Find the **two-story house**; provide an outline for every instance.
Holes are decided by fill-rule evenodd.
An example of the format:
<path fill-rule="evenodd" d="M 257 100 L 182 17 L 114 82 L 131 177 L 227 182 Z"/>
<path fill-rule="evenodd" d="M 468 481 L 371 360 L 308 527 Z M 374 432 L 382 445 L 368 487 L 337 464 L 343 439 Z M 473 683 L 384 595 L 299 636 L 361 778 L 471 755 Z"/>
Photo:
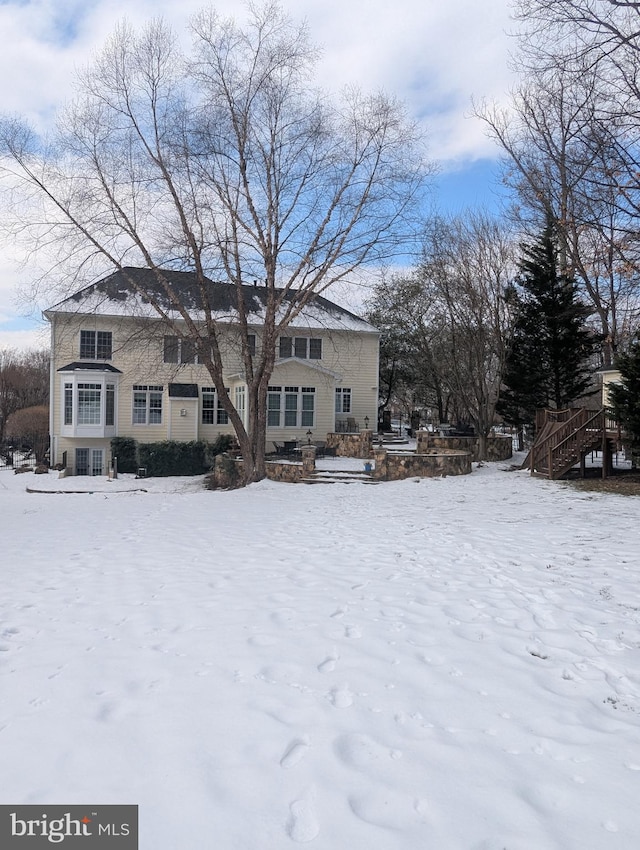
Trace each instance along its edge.
<path fill-rule="evenodd" d="M 179 336 L 172 300 L 148 269 L 127 268 L 84 288 L 44 312 L 51 326 L 51 464 L 65 463 L 71 474 L 104 475 L 110 462 L 110 439 L 115 436 L 128 436 L 145 443 L 164 440 L 214 440 L 220 433 L 233 433 L 206 368 L 200 364 L 192 342 Z M 329 300 L 316 296 L 278 338 L 275 365 L 268 390 L 267 451 L 276 443 L 291 440 L 324 440 L 328 432 L 349 430 L 377 422 L 379 332 L 367 322 Z M 211 313 L 215 318 L 225 372 L 225 382 L 237 411 L 246 422 L 246 388 L 235 305 L 237 288 L 229 284 L 207 281 L 207 296 Z M 250 345 L 259 356 L 267 289 L 258 285 L 241 287 L 249 319 Z M 165 275 L 196 323 L 202 320 L 201 297 L 191 273 L 166 271 Z M 157 307 L 165 311 L 171 322 L 161 319 Z"/>

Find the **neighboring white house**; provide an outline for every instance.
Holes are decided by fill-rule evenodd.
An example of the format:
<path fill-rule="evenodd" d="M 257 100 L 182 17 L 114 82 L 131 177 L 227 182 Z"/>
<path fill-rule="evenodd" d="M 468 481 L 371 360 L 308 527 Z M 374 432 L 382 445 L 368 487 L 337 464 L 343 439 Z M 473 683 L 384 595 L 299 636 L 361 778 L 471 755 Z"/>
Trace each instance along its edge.
<path fill-rule="evenodd" d="M 171 302 L 150 270 L 129 268 L 113 274 L 63 300 L 43 313 L 51 325 L 51 465 L 64 462 L 72 474 L 105 475 L 110 462 L 110 439 L 115 436 L 133 437 L 141 443 L 168 440 L 214 440 L 220 433 L 233 433 L 205 367 L 199 364 L 193 346 L 173 333 L 148 302 L 154 300 L 173 317 Z M 267 451 L 274 442 L 324 440 L 328 432 L 352 430 L 375 424 L 377 413 L 379 332 L 360 317 L 317 295 L 280 337 L 268 397 Z M 246 390 L 235 309 L 236 289 L 233 285 L 208 281 L 208 297 L 218 326 L 227 386 L 237 411 L 246 416 Z M 267 290 L 257 285 L 242 288 L 255 350 L 261 346 L 261 323 Z M 200 297 L 192 273 L 164 271 L 194 320 L 201 320 Z"/>
<path fill-rule="evenodd" d="M 622 376 L 619 370 L 611 368 L 612 369 L 600 369 L 598 374 L 601 376 L 601 385 L 602 393 L 601 398 L 602 406 L 607 408 L 611 406 L 610 392 L 610 387 L 615 384 L 620 384 Z"/>

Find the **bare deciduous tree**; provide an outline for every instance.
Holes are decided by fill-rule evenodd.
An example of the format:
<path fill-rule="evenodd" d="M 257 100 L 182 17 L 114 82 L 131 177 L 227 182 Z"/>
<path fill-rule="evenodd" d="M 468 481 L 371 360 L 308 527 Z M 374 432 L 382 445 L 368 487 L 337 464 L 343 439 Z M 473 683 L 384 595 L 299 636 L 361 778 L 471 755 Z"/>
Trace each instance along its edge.
<path fill-rule="evenodd" d="M 304 26 L 296 26 L 275 4 L 251 10 L 246 27 L 205 10 L 192 21 L 193 51 L 182 56 L 171 32 L 159 21 L 137 34 L 125 24 L 119 27 L 93 65 L 80 77 L 77 99 L 64 113 L 52 145 L 46 145 L 17 121 L 5 121 L 3 129 L 4 172 L 13 191 L 22 190 L 20 209 L 36 213 L 27 231 L 38 252 L 51 252 L 66 293 L 98 272 L 135 266 L 151 269 L 165 303 L 148 291 L 139 291 L 174 334 L 193 343 L 201 363 L 205 365 L 238 437 L 247 482 L 264 477 L 267 385 L 274 366 L 277 337 L 318 293 L 364 266 L 390 257 L 414 235 L 414 212 L 427 169 L 418 133 L 397 102 L 381 94 L 367 96 L 351 89 L 337 102 L 314 90 L 310 81 L 317 55 Z M 243 424 L 224 385 L 220 322 L 208 299 L 207 279 L 227 281 L 236 291 L 233 321 L 237 324 L 247 388 L 247 426 Z M 257 280 L 265 291 L 259 352 L 252 355 L 242 286 Z M 193 272 L 200 300 L 195 314 L 163 273 L 165 267 Z"/>
<path fill-rule="evenodd" d="M 0 445 L 5 440 L 8 418 L 17 411 L 29 407 L 47 405 L 49 398 L 49 352 L 44 350 L 21 352 L 14 349 L 0 349 Z"/>
<path fill-rule="evenodd" d="M 495 419 L 495 410 L 499 397 L 514 317 L 509 297 L 515 271 L 514 245 L 510 236 L 502 224 L 483 213 L 468 213 L 463 217 L 431 220 L 425 236 L 424 258 L 418 272 L 425 298 L 431 301 L 433 310 L 442 318 L 446 343 L 449 348 L 449 378 L 459 413 L 467 416 L 474 426 L 479 438 L 479 454 L 482 459 L 486 458 L 487 438 Z"/>
<path fill-rule="evenodd" d="M 626 120 L 612 109 L 610 85 L 603 87 L 598 69 L 576 64 L 568 71 L 564 57 L 557 57 L 554 64 L 548 55 L 539 56 L 536 68 L 529 44 L 525 59 L 519 64 L 525 81 L 514 90 L 509 111 L 483 105 L 475 109 L 504 153 L 503 179 L 515 192 L 517 202 L 514 208 L 519 224 L 530 237 L 549 219 L 556 221 L 560 247 L 560 264 L 563 272 L 576 279 L 586 302 L 592 305 L 603 341 L 602 364 L 610 367 L 619 340 L 629 329 L 640 307 L 638 280 L 635 197 L 630 176 L 634 169 Z"/>

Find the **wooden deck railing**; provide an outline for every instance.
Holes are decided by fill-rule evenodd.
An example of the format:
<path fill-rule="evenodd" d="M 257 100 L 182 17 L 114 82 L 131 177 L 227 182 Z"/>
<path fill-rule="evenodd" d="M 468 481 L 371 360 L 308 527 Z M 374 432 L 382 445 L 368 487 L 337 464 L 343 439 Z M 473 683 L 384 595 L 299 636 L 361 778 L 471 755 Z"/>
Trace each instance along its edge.
<path fill-rule="evenodd" d="M 539 474 L 555 479 L 564 474 L 582 459 L 585 454 L 602 445 L 606 437 L 608 423 L 605 409 L 594 411 L 585 409 L 575 409 L 571 411 L 544 411 L 550 414 L 542 426 L 530 454 L 530 469 L 532 474 Z M 561 414 L 563 418 L 555 418 L 555 414 Z"/>

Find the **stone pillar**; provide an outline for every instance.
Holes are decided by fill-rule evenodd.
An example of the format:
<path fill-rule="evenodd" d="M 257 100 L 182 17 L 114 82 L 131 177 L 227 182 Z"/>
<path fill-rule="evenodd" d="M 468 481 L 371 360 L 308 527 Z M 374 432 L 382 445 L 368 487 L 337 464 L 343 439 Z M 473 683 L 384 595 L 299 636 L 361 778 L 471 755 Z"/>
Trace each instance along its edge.
<path fill-rule="evenodd" d="M 373 451 L 373 455 L 375 463 L 375 468 L 373 471 L 373 477 L 383 480 L 386 480 L 388 475 L 387 466 L 387 450 L 382 447 L 376 447 Z"/>
<path fill-rule="evenodd" d="M 372 441 L 373 433 L 372 429 L 363 429 L 360 433 L 360 459 L 370 459 L 372 456 Z"/>
<path fill-rule="evenodd" d="M 306 475 L 311 475 L 315 470 L 316 445 L 303 445 L 301 450 L 303 474 Z"/>
<path fill-rule="evenodd" d="M 416 454 L 426 454 L 429 448 L 430 438 L 430 432 L 426 430 L 418 430 L 416 433 Z"/>

